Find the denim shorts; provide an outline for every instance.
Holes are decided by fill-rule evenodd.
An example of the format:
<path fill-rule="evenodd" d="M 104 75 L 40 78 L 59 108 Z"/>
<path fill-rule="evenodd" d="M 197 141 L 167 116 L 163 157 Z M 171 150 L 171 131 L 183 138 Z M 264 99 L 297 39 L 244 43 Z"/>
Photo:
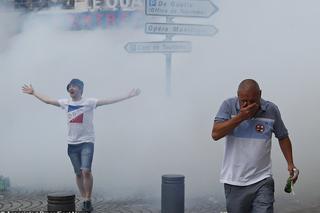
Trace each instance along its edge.
<path fill-rule="evenodd" d="M 82 174 L 81 173 L 81 170 L 91 171 L 91 167 L 93 158 L 94 150 L 94 143 L 80 143 L 82 144 L 78 144 L 72 145 L 74 144 L 68 144 L 68 156 L 69 156 L 73 166 L 74 170 L 74 172 L 78 175 Z"/>

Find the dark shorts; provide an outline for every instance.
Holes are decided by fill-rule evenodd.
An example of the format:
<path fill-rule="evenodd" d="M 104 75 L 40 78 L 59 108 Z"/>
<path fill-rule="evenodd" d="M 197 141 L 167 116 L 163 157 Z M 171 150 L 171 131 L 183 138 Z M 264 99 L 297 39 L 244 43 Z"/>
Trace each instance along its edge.
<path fill-rule="evenodd" d="M 225 193 L 226 199 L 227 212 L 230 213 L 273 213 L 274 193 L 274 181 L 272 177 L 267 178 L 254 184 L 247 186 L 236 186 L 228 184 L 224 184 Z"/>
<path fill-rule="evenodd" d="M 69 156 L 73 166 L 74 170 L 74 172 L 78 175 L 82 174 L 81 173 L 81 170 L 84 170 L 91 171 L 91 167 L 93 158 L 94 148 L 94 144 L 92 143 L 83 143 L 79 144 L 75 144 L 75 145 L 68 144 L 68 156 Z"/>

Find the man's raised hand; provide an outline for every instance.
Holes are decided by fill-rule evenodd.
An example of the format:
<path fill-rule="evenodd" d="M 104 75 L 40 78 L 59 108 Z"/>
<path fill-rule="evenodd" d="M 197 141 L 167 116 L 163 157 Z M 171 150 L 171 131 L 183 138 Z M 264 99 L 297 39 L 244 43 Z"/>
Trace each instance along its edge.
<path fill-rule="evenodd" d="M 129 93 L 128 97 L 130 98 L 136 96 L 138 96 L 141 92 L 141 90 L 137 88 L 133 88 L 135 89 L 132 89 Z"/>
<path fill-rule="evenodd" d="M 259 105 L 257 103 L 253 103 L 251 104 L 241 108 L 240 111 L 239 115 L 240 115 L 243 120 L 246 120 L 251 118 L 255 115 L 259 108 Z"/>
<path fill-rule="evenodd" d="M 32 95 L 34 94 L 34 90 L 31 84 L 30 85 L 26 85 L 26 83 L 22 88 L 23 93 L 29 94 Z"/>

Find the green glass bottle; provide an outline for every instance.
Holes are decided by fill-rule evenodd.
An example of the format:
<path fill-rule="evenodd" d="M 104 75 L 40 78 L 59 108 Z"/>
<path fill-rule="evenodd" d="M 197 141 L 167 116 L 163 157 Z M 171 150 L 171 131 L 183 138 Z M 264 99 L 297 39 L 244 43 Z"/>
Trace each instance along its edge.
<path fill-rule="evenodd" d="M 295 168 L 293 168 L 293 176 L 290 176 L 287 180 L 286 186 L 285 186 L 284 190 L 285 192 L 290 193 L 292 192 L 294 195 L 293 190 L 293 184 L 294 184 L 292 180 L 294 180 L 298 178 L 300 172 L 299 169 Z"/>
<path fill-rule="evenodd" d="M 287 193 L 291 193 L 292 191 L 292 183 L 293 185 L 292 180 L 290 176 L 287 180 L 286 187 L 285 185 L 284 191 Z"/>

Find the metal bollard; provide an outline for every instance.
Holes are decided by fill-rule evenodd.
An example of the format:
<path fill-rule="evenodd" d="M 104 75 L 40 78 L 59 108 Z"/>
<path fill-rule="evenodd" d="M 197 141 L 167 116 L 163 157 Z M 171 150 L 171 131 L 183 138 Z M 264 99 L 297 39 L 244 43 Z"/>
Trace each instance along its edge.
<path fill-rule="evenodd" d="M 48 202 L 47 209 L 49 212 L 75 212 L 75 195 L 70 193 L 62 192 L 58 193 L 47 194 L 47 201 Z"/>
<path fill-rule="evenodd" d="M 182 175 L 164 175 L 162 176 L 161 197 L 161 213 L 184 213 L 184 203 L 185 199 L 184 186 L 184 181 L 185 177 Z"/>

